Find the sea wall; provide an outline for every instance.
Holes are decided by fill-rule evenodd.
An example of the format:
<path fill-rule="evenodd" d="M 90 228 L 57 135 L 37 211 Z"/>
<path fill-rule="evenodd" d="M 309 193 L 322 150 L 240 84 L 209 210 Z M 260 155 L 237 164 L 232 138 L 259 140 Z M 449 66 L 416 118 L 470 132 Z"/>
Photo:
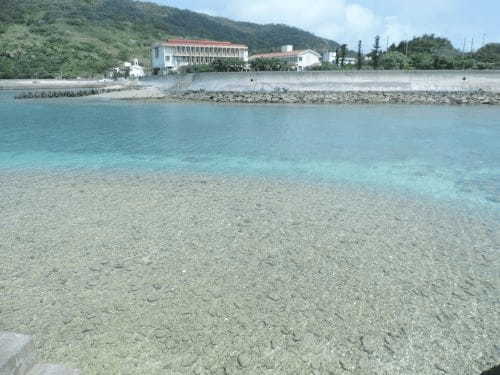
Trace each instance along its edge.
<path fill-rule="evenodd" d="M 369 71 L 329 72 L 261 72 L 175 74 L 161 78 L 151 77 L 142 81 L 142 85 L 153 86 L 163 90 L 174 91 L 197 91 L 201 90 L 213 92 L 252 92 L 259 91 L 270 92 L 278 90 L 298 92 L 304 91 L 353 92 L 373 92 L 466 92 L 482 90 L 492 92 L 500 92 L 500 70 L 494 71 Z"/>
<path fill-rule="evenodd" d="M 186 101 L 197 101 L 223 103 L 271 104 L 422 104 L 477 105 L 500 105 L 500 92 L 474 91 L 464 92 L 439 92 L 435 91 L 401 92 L 350 91 L 340 92 L 314 91 L 301 91 L 285 92 L 281 91 L 269 92 L 259 92 L 225 91 L 211 92 L 203 91 L 169 91 L 166 97 L 173 100 Z"/>

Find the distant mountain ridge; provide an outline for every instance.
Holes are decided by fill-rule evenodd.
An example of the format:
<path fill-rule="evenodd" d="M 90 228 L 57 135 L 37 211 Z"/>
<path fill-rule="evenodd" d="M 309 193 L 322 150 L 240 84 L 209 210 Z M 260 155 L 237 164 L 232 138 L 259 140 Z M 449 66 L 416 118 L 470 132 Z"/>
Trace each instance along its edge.
<path fill-rule="evenodd" d="M 228 19 L 156 4 L 131 0 L 4 0 L 0 14 L 0 78 L 49 77 L 61 75 L 69 77 L 97 75 L 121 61 L 139 57 L 144 64 L 149 62 L 149 47 L 153 42 L 171 37 L 224 40 L 248 45 L 251 53 L 272 51 L 284 44 L 292 44 L 298 49 L 314 49 L 318 51 L 334 50 L 339 46 L 337 42 L 319 37 L 300 29 L 280 24 L 259 25 L 254 23 L 233 21 Z"/>

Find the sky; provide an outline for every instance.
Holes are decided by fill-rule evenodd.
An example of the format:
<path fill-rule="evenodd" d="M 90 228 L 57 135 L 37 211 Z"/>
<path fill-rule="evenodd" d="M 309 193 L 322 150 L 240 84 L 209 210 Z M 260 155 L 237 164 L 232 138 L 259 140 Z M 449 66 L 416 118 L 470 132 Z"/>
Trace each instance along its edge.
<path fill-rule="evenodd" d="M 281 23 L 302 28 L 319 36 L 329 38 L 341 43 L 347 43 L 351 49 L 356 49 L 358 39 L 371 48 L 375 35 L 381 35 L 381 44 L 384 48 L 389 44 L 427 33 L 431 33 L 449 38 L 457 48 L 462 49 L 466 44 L 466 51 L 474 50 L 489 42 L 500 42 L 500 0 L 334 0 L 253 0 L 149 0 L 157 3 L 200 12 L 212 15 L 230 18 L 235 20 L 262 23 Z"/>

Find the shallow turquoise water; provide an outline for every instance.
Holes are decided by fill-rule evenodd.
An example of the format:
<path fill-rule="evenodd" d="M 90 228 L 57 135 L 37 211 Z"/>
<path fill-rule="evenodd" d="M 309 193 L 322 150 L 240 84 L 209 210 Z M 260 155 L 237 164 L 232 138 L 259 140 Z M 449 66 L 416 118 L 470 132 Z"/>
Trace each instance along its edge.
<path fill-rule="evenodd" d="M 70 169 L 155 171 L 209 173 L 251 176 L 276 176 L 309 181 L 338 182 L 427 195 L 434 198 L 497 207 L 500 203 L 500 107 L 402 106 L 290 106 L 278 105 L 260 106 L 171 103 L 155 103 L 83 100 L 13 101 L 13 93 L 0 93 L 0 169 L 15 170 L 43 169 L 48 170 Z"/>

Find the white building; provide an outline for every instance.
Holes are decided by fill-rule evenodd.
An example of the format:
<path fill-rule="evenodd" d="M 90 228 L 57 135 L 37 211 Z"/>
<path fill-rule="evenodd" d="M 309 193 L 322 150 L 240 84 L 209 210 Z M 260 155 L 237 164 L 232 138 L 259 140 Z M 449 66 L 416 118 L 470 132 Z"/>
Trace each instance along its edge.
<path fill-rule="evenodd" d="M 133 59 L 132 63 L 128 62 L 125 62 L 124 65 L 125 69 L 128 70 L 130 79 L 131 78 L 140 78 L 145 76 L 144 69 L 143 67 L 139 65 L 139 63 L 138 59 Z"/>
<path fill-rule="evenodd" d="M 237 58 L 247 62 L 248 60 L 248 46 L 221 41 L 201 40 L 170 39 L 165 42 L 155 44 L 152 48 L 152 62 L 153 74 L 164 74 L 170 70 L 174 71 L 183 66 L 191 65 L 208 64 L 217 59 L 224 58 Z"/>
<path fill-rule="evenodd" d="M 140 78 L 145 76 L 144 68 L 140 65 L 138 59 L 135 59 L 131 62 L 125 62 L 119 66 L 115 67 L 110 70 L 108 74 L 110 78 L 123 77 L 134 78 Z"/>
<path fill-rule="evenodd" d="M 263 54 L 259 54 L 251 56 L 249 60 L 262 59 L 278 59 L 294 67 L 297 71 L 301 71 L 308 67 L 320 64 L 321 55 L 313 50 L 298 50 L 294 51 L 292 45 L 281 46 L 281 52 L 269 53 Z"/>
<path fill-rule="evenodd" d="M 324 52 L 322 56 L 322 61 L 330 63 L 335 64 L 336 60 L 337 53 L 335 52 Z"/>
<path fill-rule="evenodd" d="M 322 56 L 322 61 L 334 64 L 336 63 L 337 56 L 337 52 L 324 52 Z M 355 57 L 350 57 L 346 56 L 344 59 L 344 64 L 347 65 L 353 65 L 357 63 L 357 58 Z M 339 55 L 339 65 L 340 63 L 341 58 Z"/>

